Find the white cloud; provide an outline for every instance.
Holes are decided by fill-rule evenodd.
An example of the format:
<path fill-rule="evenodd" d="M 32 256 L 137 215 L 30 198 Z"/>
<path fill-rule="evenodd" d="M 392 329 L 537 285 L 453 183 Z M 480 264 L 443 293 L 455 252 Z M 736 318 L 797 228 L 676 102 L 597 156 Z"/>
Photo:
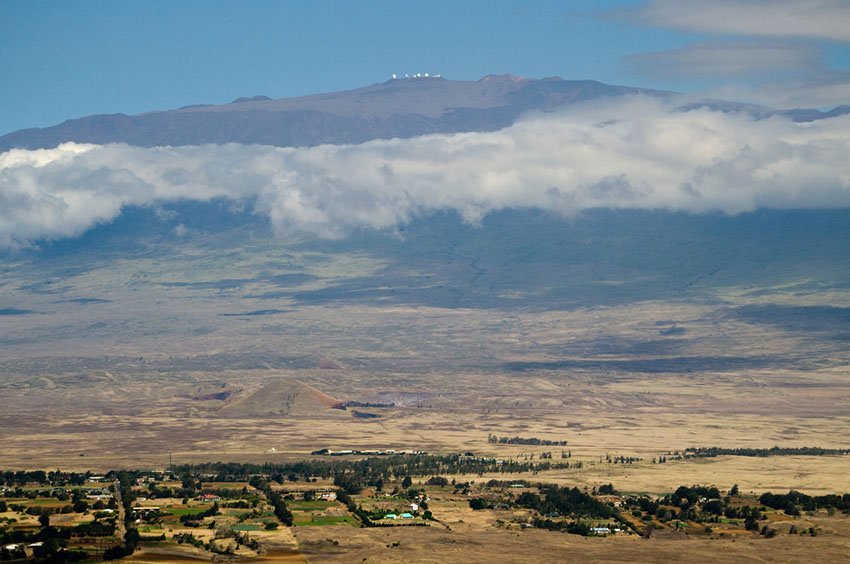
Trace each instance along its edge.
<path fill-rule="evenodd" d="M 850 42 L 850 2 L 843 0 L 655 0 L 634 12 L 639 21 L 644 21 L 653 25 L 691 31 L 716 34 L 775 37 L 800 37 L 830 40 L 840 42 Z"/>
<path fill-rule="evenodd" d="M 736 213 L 760 208 L 850 207 L 850 115 L 801 125 L 779 117 L 758 121 L 742 114 L 726 114 L 706 109 L 679 112 L 655 99 L 638 97 L 629 100 L 583 106 L 566 113 L 533 116 L 501 131 L 374 141 L 358 145 L 291 148 L 236 145 L 149 148 L 68 144 L 50 150 L 13 150 L 0 155 L 0 243 L 8 246 L 42 239 L 76 236 L 100 222 L 112 220 L 126 205 L 153 205 L 181 199 L 256 198 L 258 212 L 267 214 L 279 233 L 304 232 L 338 238 L 354 227 L 391 228 L 429 210 L 455 210 L 474 223 L 493 210 L 524 207 L 542 208 L 569 215 L 591 208 L 633 208 Z"/>
<path fill-rule="evenodd" d="M 822 56 L 820 50 L 811 45 L 805 45 L 772 41 L 715 41 L 690 44 L 679 49 L 630 55 L 625 58 L 627 64 L 640 73 L 658 77 L 729 77 L 794 73 L 820 70 L 822 66 Z"/>

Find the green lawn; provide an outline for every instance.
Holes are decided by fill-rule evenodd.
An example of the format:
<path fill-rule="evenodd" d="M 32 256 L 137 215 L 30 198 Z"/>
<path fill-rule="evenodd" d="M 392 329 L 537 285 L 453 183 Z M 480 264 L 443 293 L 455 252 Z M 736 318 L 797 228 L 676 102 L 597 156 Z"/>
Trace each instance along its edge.
<path fill-rule="evenodd" d="M 310 511 L 323 510 L 336 505 L 336 502 L 326 501 L 322 500 L 306 501 L 301 500 L 299 501 L 289 501 L 286 503 L 288 508 L 295 511 Z"/>
<path fill-rule="evenodd" d="M 208 508 L 171 508 L 164 511 L 176 516 L 191 515 L 196 515 L 205 512 Z"/>
<path fill-rule="evenodd" d="M 294 524 L 298 526 L 317 526 L 330 525 L 349 524 L 353 525 L 357 523 L 353 517 L 349 516 L 314 516 L 309 520 L 295 520 Z"/>
<path fill-rule="evenodd" d="M 241 532 L 248 531 L 257 531 L 265 528 L 258 524 L 236 524 L 232 526 L 232 530 Z"/>
<path fill-rule="evenodd" d="M 55 498 L 38 498 L 34 499 L 30 499 L 26 500 L 26 503 L 31 506 L 52 507 L 61 507 L 67 505 L 71 505 L 71 501 L 61 501 Z"/>

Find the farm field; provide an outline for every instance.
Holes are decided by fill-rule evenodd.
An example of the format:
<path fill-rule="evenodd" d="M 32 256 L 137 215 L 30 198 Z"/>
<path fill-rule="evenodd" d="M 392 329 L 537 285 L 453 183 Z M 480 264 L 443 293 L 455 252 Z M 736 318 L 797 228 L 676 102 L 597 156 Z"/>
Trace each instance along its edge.
<path fill-rule="evenodd" d="M 337 473 L 337 486 L 315 476 L 297 474 L 298 463 L 267 466 L 272 474 L 256 473 L 251 465 L 230 464 L 175 468 L 185 476 L 179 483 L 169 479 L 171 473 L 153 472 L 109 473 L 121 485 L 123 506 L 111 514 L 78 506 L 82 513 L 62 510 L 63 504 L 49 504 L 33 485 L 3 491 L 0 531 L 9 538 L 15 531 L 47 538 L 43 517 L 28 518 L 33 514 L 47 515 L 53 528 L 75 530 L 105 518 L 114 525 L 125 511 L 127 525 L 137 536 L 129 562 L 145 562 L 213 560 L 319 562 L 362 560 L 442 561 L 460 556 L 482 562 L 490 559 L 525 558 L 531 561 L 552 561 L 576 552 L 594 559 L 660 561 L 667 557 L 698 558 L 721 548 L 720 561 L 753 561 L 802 557 L 812 551 L 837 557 L 850 546 L 850 496 L 810 496 L 780 493 L 758 495 L 742 492 L 737 485 L 722 490 L 712 486 L 680 486 L 674 491 L 648 495 L 622 492 L 609 483 L 590 491 L 554 484 L 540 477 L 483 480 L 466 472 L 467 480 L 438 476 L 399 477 L 405 470 L 435 464 L 471 468 L 488 460 L 472 457 L 433 460 L 426 455 L 399 455 L 388 458 L 363 459 L 367 475 L 390 477 L 386 479 L 351 478 L 348 473 Z M 60 540 L 59 551 L 84 551 L 96 557 L 120 543 L 118 537 L 82 538 L 72 534 L 69 541 Z M 301 468 L 306 472 L 336 472 L 347 464 L 339 460 Z M 230 476 L 229 488 L 208 479 L 214 469 Z M 19 473 L 12 480 L 43 479 L 42 488 L 66 476 L 40 478 Z M 17 544 L 30 552 L 43 549 L 38 542 Z M 13 497 L 21 491 L 32 493 L 22 498 Z"/>

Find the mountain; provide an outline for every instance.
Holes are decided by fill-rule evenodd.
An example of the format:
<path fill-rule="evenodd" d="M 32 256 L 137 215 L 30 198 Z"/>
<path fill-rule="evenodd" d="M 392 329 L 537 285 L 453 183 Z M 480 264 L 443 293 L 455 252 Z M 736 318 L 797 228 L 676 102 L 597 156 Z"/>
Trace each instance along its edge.
<path fill-rule="evenodd" d="M 219 414 L 226 417 L 261 417 L 314 414 L 318 411 L 333 409 L 342 409 L 343 402 L 334 398 L 307 384 L 290 378 L 278 378 L 254 392 L 238 399 L 220 409 Z"/>
<path fill-rule="evenodd" d="M 608 97 L 642 94 L 663 97 L 674 96 L 672 92 L 606 84 L 591 80 L 567 80 L 557 77 L 534 79 L 505 75 L 490 75 L 476 81 L 449 80 L 439 77 L 401 78 L 352 90 L 273 100 L 266 96 L 242 97 L 222 105 L 195 104 L 172 110 L 151 112 L 130 116 L 123 114 L 95 115 L 69 120 L 52 127 L 19 130 L 0 137 L 0 150 L 50 148 L 69 141 L 100 144 L 120 142 L 143 147 L 234 143 L 271 145 L 287 147 L 358 143 L 374 139 L 405 138 L 426 134 L 498 130 L 513 123 L 522 115 L 531 111 L 553 111 L 576 103 Z M 724 111 L 748 112 L 757 117 L 766 117 L 778 113 L 799 121 L 810 121 L 850 113 L 850 106 L 840 106 L 828 112 L 811 109 L 778 110 L 726 101 L 711 100 L 683 105 L 683 109 L 705 106 Z"/>
<path fill-rule="evenodd" d="M 575 81 L 552 78 L 536 80 L 504 75 L 485 77 L 477 81 L 454 81 L 436 77 L 395 79 L 382 83 L 347 91 L 276 100 L 263 96 L 240 98 L 224 105 L 193 105 L 174 110 L 147 113 L 131 116 L 120 114 L 90 116 L 66 121 L 54 127 L 22 130 L 0 137 L 0 151 L 12 148 L 49 148 L 68 141 L 95 143 L 124 142 L 136 146 L 187 145 L 230 142 L 282 146 L 309 146 L 328 143 L 357 143 L 379 138 L 410 137 L 424 134 L 497 130 L 513 123 L 521 114 L 533 110 L 552 110 L 572 103 L 607 96 L 618 96 L 642 92 L 659 95 L 663 92 L 608 85 L 588 80 Z"/>
<path fill-rule="evenodd" d="M 850 217 L 848 209 L 758 209 L 737 215 L 598 206 L 567 216 L 532 205 L 499 205 L 473 225 L 452 205 L 412 207 L 410 217 L 382 230 L 357 222 L 341 238 L 326 240 L 301 232 L 278 231 L 258 192 L 236 192 L 201 202 L 190 199 L 129 199 L 115 215 L 94 223 L 78 237 L 32 238 L 32 246 L 0 248 L 0 317 L 5 324 L 0 343 L 7 352 L 8 371 L 20 370 L 21 358 L 32 358 L 31 371 L 39 373 L 43 355 L 84 355 L 86 366 L 106 365 L 99 347 L 112 342 L 122 363 L 136 362 L 146 351 L 179 349 L 192 353 L 169 358 L 169 370 L 308 368 L 303 359 L 337 355 L 347 367 L 397 366 L 397 352 L 384 354 L 384 339 L 363 339 L 361 320 L 413 311 L 500 312 L 574 312 L 586 308 L 625 308 L 648 302 L 717 307 L 716 319 L 770 326 L 794 322 L 820 336 L 829 332 L 827 354 L 846 346 L 848 335 L 841 306 L 850 284 Z M 394 80 L 350 91 L 278 100 L 256 96 L 217 106 L 195 106 L 134 116 L 91 116 L 42 130 L 22 131 L 0 138 L 0 146 L 46 147 L 68 140 L 102 143 L 118 141 L 141 145 L 239 142 L 287 145 L 365 141 L 374 138 L 501 128 L 529 110 L 550 111 L 581 101 L 639 93 L 668 98 L 672 93 L 606 85 L 598 82 L 492 76 L 476 81 L 451 81 L 440 78 Z M 680 351 L 683 315 L 671 313 L 646 342 L 582 340 L 575 350 L 583 354 Z M 227 404 L 254 413 L 283 413 L 280 398 L 298 395 L 289 387 Z M 698 105 L 765 118 L 774 110 L 719 101 L 702 101 Z M 461 332 L 431 335 L 433 358 L 448 356 L 436 345 L 449 341 L 465 343 Z M 828 112 L 785 112 L 798 121 L 850 112 L 847 105 Z M 492 356 L 466 344 L 450 354 L 488 360 Z M 93 182 L 121 182 L 123 177 L 97 174 Z M 406 355 L 419 346 L 416 339 L 402 346 Z M 623 187 L 615 182 L 594 189 L 615 191 Z M 34 213 L 26 204 L 12 219 Z M 721 175 L 723 186 L 740 189 Z M 701 332 L 687 328 L 697 341 Z M 394 344 L 392 331 L 383 336 Z"/>

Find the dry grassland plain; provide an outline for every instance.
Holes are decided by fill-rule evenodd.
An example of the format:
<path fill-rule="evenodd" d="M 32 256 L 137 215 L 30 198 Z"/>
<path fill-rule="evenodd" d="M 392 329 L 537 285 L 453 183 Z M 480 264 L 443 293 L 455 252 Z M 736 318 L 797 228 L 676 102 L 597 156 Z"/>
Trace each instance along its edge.
<path fill-rule="evenodd" d="M 195 272 L 193 284 L 184 284 L 168 265 L 147 257 L 50 280 L 26 297 L 28 314 L 0 316 L 0 468 L 108 471 L 115 468 L 164 468 L 169 464 L 207 461 L 274 462 L 311 458 L 317 449 L 402 449 L 526 459 L 550 450 L 557 459 L 564 450 L 583 467 L 515 477 L 590 488 L 611 482 L 621 491 L 665 494 L 684 484 L 712 484 L 726 490 L 736 482 L 743 492 L 800 490 L 812 494 L 850 492 L 850 456 L 720 457 L 652 462 L 686 448 L 850 447 L 850 349 L 845 319 L 834 317 L 850 307 L 850 293 L 842 289 L 760 288 L 726 287 L 694 297 L 560 308 L 449 307 L 392 301 L 310 303 L 289 293 L 273 296 L 276 285 L 238 283 L 242 272 L 259 268 L 234 255 L 232 264 L 183 257 Z M 333 536 L 344 550 L 323 545 L 327 527 L 296 527 L 295 536 L 302 556 L 278 555 L 320 562 L 489 560 L 520 559 L 524 561 L 587 560 L 673 561 L 708 557 L 716 561 L 835 560 L 846 558 L 850 530 L 845 518 L 831 518 L 823 527 L 835 532 L 811 538 L 693 540 L 620 538 L 590 539 L 545 532 L 497 530 L 467 510 L 457 527 L 380 530 L 334 527 Z M 354 255 L 309 264 L 311 276 L 297 282 L 298 291 L 320 291 L 329 279 L 350 280 L 381 268 L 374 258 Z M 567 441 L 567 446 L 547 447 L 490 443 L 488 434 Z M 20 299 L 24 276 L 9 265 L 0 288 L 6 302 Z M 327 398 L 367 406 L 334 409 Z M 632 464 L 610 464 L 607 457 L 640 458 Z M 136 561 L 168 561 L 168 555 L 147 554 Z M 312 261 L 284 255 L 266 260 Z M 457 477 L 479 481 L 505 475 Z M 354 410 L 376 414 L 374 418 L 355 417 Z"/>
<path fill-rule="evenodd" d="M 652 457 L 699 446 L 770 448 L 775 445 L 846 448 L 850 421 L 850 383 L 846 343 L 817 332 L 797 332 L 741 319 L 729 312 L 730 305 L 650 303 L 562 312 L 510 312 L 409 307 L 302 306 L 286 314 L 224 319 L 217 331 L 229 337 L 142 337 L 125 342 L 121 335 L 105 336 L 111 356 L 97 357 L 102 342 L 55 339 L 54 356 L 35 356 L 27 344 L 3 349 L 5 355 L 30 354 L 4 362 L 0 414 L 4 467 L 108 470 L 117 466 L 164 467 L 170 451 L 175 461 L 232 460 L 271 461 L 304 456 L 317 449 L 411 449 L 432 452 L 466 452 L 508 458 L 538 455 L 542 448 L 487 443 L 488 434 L 568 440 L 566 449 L 586 466 L 551 478 L 591 485 L 610 481 L 634 491 L 661 492 L 684 483 L 734 484 L 753 491 L 791 487 L 811 492 L 850 491 L 845 459 L 837 457 L 720 458 L 653 464 Z M 361 408 L 381 417 L 362 420 L 296 390 L 300 382 L 338 400 L 393 404 L 384 408 Z M 599 462 L 607 455 L 641 457 L 636 464 L 615 467 Z M 266 405 L 244 399 L 271 386 L 275 390 Z M 588 350 L 608 342 L 609 352 Z M 187 306 L 186 316 L 199 316 L 197 309 Z M 214 319 L 219 313 L 212 305 L 206 315 Z"/>

